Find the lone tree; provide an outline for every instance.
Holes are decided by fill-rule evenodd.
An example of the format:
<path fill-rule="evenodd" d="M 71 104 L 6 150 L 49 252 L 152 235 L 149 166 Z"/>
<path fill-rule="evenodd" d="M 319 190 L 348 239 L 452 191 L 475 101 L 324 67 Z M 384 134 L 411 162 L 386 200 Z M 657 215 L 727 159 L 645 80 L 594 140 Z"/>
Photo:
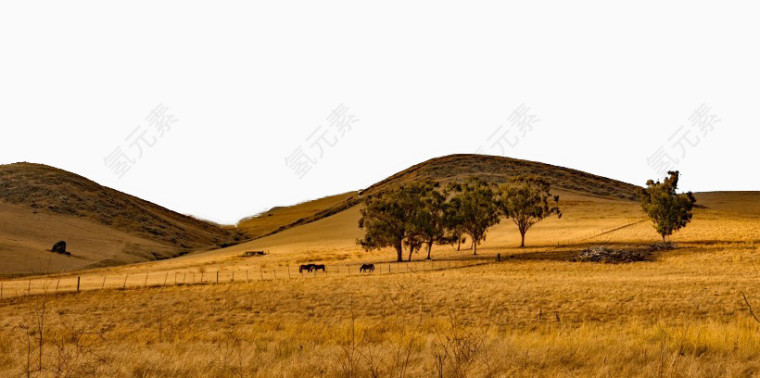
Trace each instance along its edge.
<path fill-rule="evenodd" d="M 503 185 L 500 189 L 500 197 L 498 201 L 498 205 L 503 215 L 513 221 L 518 228 L 521 235 L 521 248 L 525 248 L 525 235 L 532 226 L 544 219 L 552 215 L 556 215 L 561 219 L 562 213 L 557 204 L 559 200 L 559 196 L 553 196 L 550 192 L 551 187 L 549 182 L 542 178 L 534 176 L 518 176 L 510 183 Z"/>
<path fill-rule="evenodd" d="M 473 244 L 473 254 L 477 256 L 477 246 L 485 239 L 487 230 L 492 226 L 499 223 L 499 219 L 498 210 L 495 205 L 495 194 L 492 185 L 482 180 L 473 178 L 463 183 L 453 183 L 449 186 L 449 190 L 455 195 L 451 198 L 448 218 L 455 224 L 460 225 L 463 230 L 470 236 Z"/>
<path fill-rule="evenodd" d="M 647 187 L 638 191 L 643 211 L 648 215 L 653 222 L 655 228 L 662 237 L 663 241 L 674 232 L 686 226 L 692 218 L 692 210 L 696 202 L 695 198 L 691 192 L 678 194 L 677 191 L 680 173 L 677 171 L 669 171 L 668 175 L 663 182 L 650 180 L 646 183 Z"/>

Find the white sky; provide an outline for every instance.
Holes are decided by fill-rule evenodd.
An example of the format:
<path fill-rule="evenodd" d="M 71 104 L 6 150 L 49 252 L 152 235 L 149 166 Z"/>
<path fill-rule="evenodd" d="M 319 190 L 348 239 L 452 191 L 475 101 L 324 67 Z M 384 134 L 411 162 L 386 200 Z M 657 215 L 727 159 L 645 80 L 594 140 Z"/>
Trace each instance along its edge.
<path fill-rule="evenodd" d="M 362 188 L 428 158 L 455 153 L 472 153 L 482 145 L 487 153 L 502 154 L 489 137 L 510 129 L 510 116 L 522 103 L 537 120 L 524 136 L 511 131 L 505 155 L 570 167 L 637 184 L 657 176 L 646 160 L 664 145 L 679 161 L 683 190 L 760 190 L 757 155 L 760 94 L 759 2 L 642 1 L 616 5 L 609 1 L 503 2 L 316 1 L 226 2 L 61 2 L 9 1 L 0 3 L 0 163 L 30 161 L 56 166 L 181 212 L 228 224 L 272 207 Z M 151 129 L 143 119 L 160 103 L 178 120 L 150 147 L 144 149 L 141 159 L 125 139 Z M 314 159 L 320 152 L 306 140 L 321 124 L 333 143 L 300 180 L 284 160 L 300 146 Z M 667 140 L 677 131 L 686 132 L 692 127 L 689 118 L 704 103 L 719 120 L 706 135 L 694 127 L 691 142 L 683 151 Z M 120 145 L 136 163 L 119 179 L 103 161 Z M 342 103 L 358 121 L 342 136 L 324 119 Z"/>

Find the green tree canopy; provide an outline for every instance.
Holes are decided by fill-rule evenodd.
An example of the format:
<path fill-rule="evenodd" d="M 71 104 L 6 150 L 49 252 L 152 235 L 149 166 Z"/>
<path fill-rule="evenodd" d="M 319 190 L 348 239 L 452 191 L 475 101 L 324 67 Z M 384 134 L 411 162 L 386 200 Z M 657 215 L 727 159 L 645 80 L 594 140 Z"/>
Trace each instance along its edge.
<path fill-rule="evenodd" d="M 398 262 L 403 261 L 403 248 L 405 244 L 409 249 L 409 256 L 410 260 L 413 252 L 419 250 L 427 237 L 425 224 L 431 220 L 426 215 L 426 199 L 430 198 L 438 184 L 431 181 L 424 181 L 409 184 L 371 196 L 365 202 L 365 206 L 361 211 L 361 218 L 359 222 L 359 228 L 365 230 L 365 237 L 357 241 L 366 251 L 388 247 L 395 248 Z"/>
<path fill-rule="evenodd" d="M 513 221 L 518 228 L 521 235 L 521 248 L 525 247 L 525 235 L 532 226 L 551 215 L 556 215 L 561 219 L 562 213 L 557 205 L 560 196 L 552 196 L 550 183 L 545 179 L 534 176 L 518 176 L 508 183 L 500 187 L 498 205 L 503 215 Z"/>
<path fill-rule="evenodd" d="M 472 178 L 464 183 L 451 183 L 448 189 L 452 192 L 453 196 L 450 201 L 447 218 L 452 225 L 460 225 L 463 230 L 470 236 L 473 243 L 473 254 L 477 256 L 477 247 L 486 237 L 486 233 L 488 229 L 499 222 L 499 215 L 495 203 L 495 194 L 493 185 L 479 179 Z"/>
<path fill-rule="evenodd" d="M 642 209 L 651 219 L 655 228 L 664 241 L 676 231 L 686 226 L 692 220 L 692 210 L 696 202 L 695 198 L 691 192 L 677 194 L 680 173 L 677 171 L 669 171 L 668 176 L 662 182 L 650 180 L 646 183 L 647 187 L 639 190 L 638 194 L 641 201 Z"/>
<path fill-rule="evenodd" d="M 447 236 L 448 222 L 447 214 L 446 210 L 448 205 L 446 195 L 439 190 L 439 183 L 434 181 L 426 181 L 420 191 L 421 196 L 419 206 L 415 214 L 410 220 L 411 233 L 423 244 L 427 244 L 427 259 L 431 259 L 431 254 L 432 248 L 435 243 L 446 244 L 451 243 L 452 237 Z"/>

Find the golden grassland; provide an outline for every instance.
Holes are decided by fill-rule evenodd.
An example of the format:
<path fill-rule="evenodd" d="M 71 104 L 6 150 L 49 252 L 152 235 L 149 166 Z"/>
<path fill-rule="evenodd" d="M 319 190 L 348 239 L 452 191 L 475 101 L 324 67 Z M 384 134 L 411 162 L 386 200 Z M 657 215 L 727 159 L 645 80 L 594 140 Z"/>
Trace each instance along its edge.
<path fill-rule="evenodd" d="M 411 376 L 744 376 L 760 374 L 760 324 L 754 320 L 742 294 L 760 312 L 760 199 L 756 194 L 700 194 L 699 198 L 705 209 L 697 209 L 693 223 L 673 237 L 678 249 L 656 253 L 654 261 L 619 265 L 568 262 L 570 256 L 587 245 L 647 245 L 659 239 L 642 217 L 635 203 L 566 196 L 564 219 L 544 221 L 528 234 L 529 249 L 519 250 L 515 227 L 505 222 L 491 231 L 481 253 L 490 256 L 501 252 L 505 260 L 471 267 L 368 276 L 329 275 L 314 279 L 289 279 L 182 286 L 84 291 L 78 294 L 34 295 L 0 300 L 0 370 L 3 376 L 151 376 Z M 390 261 L 390 251 L 360 252 L 353 242 L 357 234 L 355 209 L 244 245 L 166 261 L 77 273 L 93 275 L 156 272 L 204 271 L 284 267 L 305 260 L 338 265 L 369 261 Z M 440 259 L 464 258 L 469 252 L 438 246 L 433 255 Z M 269 249 L 266 257 L 243 259 L 238 255 L 248 249 Z M 4 285 L 23 284 L 27 281 L 4 281 Z"/>
<path fill-rule="evenodd" d="M 339 205 L 353 196 L 357 196 L 355 191 L 341 194 L 330 196 L 286 207 L 275 207 L 259 215 L 241 220 L 237 225 L 237 229 L 252 237 L 259 237 L 270 233 L 299 220 L 311 217 L 322 211 Z"/>

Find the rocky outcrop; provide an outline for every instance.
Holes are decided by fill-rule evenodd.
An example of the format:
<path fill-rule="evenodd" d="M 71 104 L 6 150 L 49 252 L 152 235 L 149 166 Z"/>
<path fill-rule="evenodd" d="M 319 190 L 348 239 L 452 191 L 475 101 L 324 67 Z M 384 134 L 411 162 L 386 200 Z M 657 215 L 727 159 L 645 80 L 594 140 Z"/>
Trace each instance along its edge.
<path fill-rule="evenodd" d="M 54 244 L 51 250 L 53 252 L 61 254 L 70 255 L 70 252 L 67 251 L 67 243 L 64 241 L 58 241 L 58 242 Z"/>

